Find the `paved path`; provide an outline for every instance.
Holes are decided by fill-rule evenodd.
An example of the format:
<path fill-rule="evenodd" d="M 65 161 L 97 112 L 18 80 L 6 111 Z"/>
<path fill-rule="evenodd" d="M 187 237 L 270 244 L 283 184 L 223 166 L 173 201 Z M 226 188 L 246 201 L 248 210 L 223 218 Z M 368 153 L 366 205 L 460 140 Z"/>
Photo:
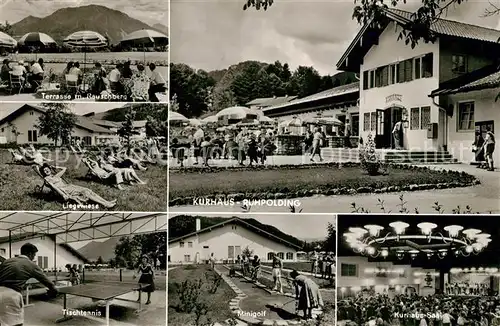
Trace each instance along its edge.
<path fill-rule="evenodd" d="M 466 172 L 475 176 L 480 180 L 482 184 L 472 187 L 397 193 L 377 194 L 365 194 L 334 196 L 320 196 L 304 198 L 297 198 L 301 203 L 302 213 L 353 213 L 352 202 L 374 213 L 381 212 L 378 200 L 383 201 L 387 212 L 397 213 L 401 203 L 399 197 L 403 193 L 407 209 L 412 212 L 417 207 L 419 212 L 431 214 L 437 211 L 433 208 L 435 201 L 440 204 L 444 213 L 451 213 L 459 206 L 464 210 L 466 205 L 471 205 L 472 212 L 489 213 L 500 213 L 500 171 L 491 172 L 465 164 L 447 164 L 443 165 L 433 165 L 427 166 L 436 169 L 446 169 Z M 241 208 L 237 206 L 204 206 L 203 213 L 220 212 L 242 213 Z M 249 213 L 288 213 L 289 209 L 284 207 L 253 206 Z M 170 207 L 170 212 L 199 212 L 201 207 L 188 205 Z"/>
<path fill-rule="evenodd" d="M 277 294 L 271 294 L 264 290 L 255 286 L 254 284 L 239 277 L 234 277 L 230 279 L 247 297 L 241 300 L 239 304 L 241 310 L 246 313 L 256 313 L 261 314 L 257 319 L 280 320 L 294 320 L 298 317 L 295 313 L 295 300 L 285 296 Z M 222 273 L 227 273 L 227 269 L 217 264 L 216 269 Z M 273 306 L 280 307 L 279 309 L 274 308 Z"/>

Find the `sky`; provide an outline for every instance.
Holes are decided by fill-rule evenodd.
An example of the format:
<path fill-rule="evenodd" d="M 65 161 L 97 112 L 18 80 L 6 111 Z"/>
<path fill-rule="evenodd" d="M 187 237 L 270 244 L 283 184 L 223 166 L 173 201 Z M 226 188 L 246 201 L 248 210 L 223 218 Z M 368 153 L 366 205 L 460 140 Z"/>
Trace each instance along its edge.
<path fill-rule="evenodd" d="M 211 70 L 222 69 L 245 60 L 256 60 L 266 62 L 280 61 L 289 63 L 292 68 L 302 65 L 315 67 L 321 74 L 331 74 L 336 73 L 335 65 L 361 27 L 351 18 L 354 5 L 354 0 L 275 0 L 273 5 L 266 11 L 242 10 L 244 0 L 171 0 L 171 61 L 175 63 L 184 63 L 198 69 Z M 459 6 L 451 7 L 444 18 L 462 21 L 487 27 L 500 29 L 500 16 L 483 18 L 485 10 L 489 5 L 487 0 L 470 0 Z M 413 11 L 422 0 L 408 0 L 406 5 L 397 8 Z M 500 0 L 490 0 L 494 4 L 500 6 Z"/>
<path fill-rule="evenodd" d="M 328 234 L 326 228 L 329 223 L 336 223 L 335 215 L 331 214 L 315 215 L 282 214 L 278 215 L 264 214 L 235 214 L 230 216 L 238 216 L 242 218 L 252 218 L 262 223 L 271 225 L 279 229 L 283 232 L 302 240 L 316 240 L 325 239 Z M 180 213 L 178 214 L 170 213 L 169 218 L 179 215 L 205 215 L 203 214 L 196 214 Z M 205 214 L 208 216 L 220 217 L 222 215 L 213 215 Z"/>
<path fill-rule="evenodd" d="M 59 9 L 69 7 L 75 7 L 94 4 L 95 5 L 100 5 L 123 12 L 134 18 L 150 25 L 150 26 L 159 23 L 168 26 L 168 0 L 75 0 L 0 0 L 0 22 L 8 21 L 12 23 L 19 21 L 27 16 L 44 17 L 49 15 Z"/>

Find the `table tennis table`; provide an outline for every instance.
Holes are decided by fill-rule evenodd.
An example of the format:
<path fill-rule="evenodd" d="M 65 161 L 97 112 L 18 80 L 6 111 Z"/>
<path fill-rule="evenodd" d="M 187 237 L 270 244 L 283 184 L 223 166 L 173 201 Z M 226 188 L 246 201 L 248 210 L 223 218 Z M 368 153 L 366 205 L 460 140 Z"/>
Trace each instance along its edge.
<path fill-rule="evenodd" d="M 32 287 L 36 284 L 41 284 L 37 279 L 31 278 L 26 282 L 25 295 L 25 299 L 24 306 L 26 307 L 30 306 L 34 306 L 34 304 L 29 302 L 29 298 Z M 70 278 L 69 277 L 65 277 L 59 276 L 57 278 L 54 276 L 49 276 L 48 279 L 55 283 L 57 288 L 59 286 L 58 282 L 66 282 L 70 280 Z M 46 290 L 44 287 L 43 291 L 45 292 Z"/>
<path fill-rule="evenodd" d="M 142 311 L 141 290 L 150 285 L 148 284 L 117 282 L 97 282 L 95 283 L 87 283 L 74 286 L 59 288 L 58 292 L 64 295 L 63 302 L 63 311 L 67 310 L 67 295 L 70 295 L 88 298 L 99 301 L 104 301 L 106 305 L 105 308 L 105 313 L 106 325 L 109 325 L 109 310 L 112 300 L 118 300 L 138 303 L 139 306 L 135 313 Z M 122 298 L 118 297 L 135 291 L 139 291 L 139 301 Z M 73 317 L 71 316 L 64 316 L 56 320 L 57 323 L 69 320 Z"/>

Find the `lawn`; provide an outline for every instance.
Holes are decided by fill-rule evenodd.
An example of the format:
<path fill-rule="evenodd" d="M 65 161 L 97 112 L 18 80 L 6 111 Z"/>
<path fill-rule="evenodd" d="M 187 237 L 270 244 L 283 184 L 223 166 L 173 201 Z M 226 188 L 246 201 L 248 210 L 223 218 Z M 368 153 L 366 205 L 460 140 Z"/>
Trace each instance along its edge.
<path fill-rule="evenodd" d="M 306 169 L 299 168 L 251 170 L 244 170 L 230 169 L 222 171 L 206 172 L 170 172 L 170 199 L 197 196 L 206 196 L 218 194 L 245 193 L 283 193 L 298 192 L 306 190 L 340 188 L 347 187 L 356 189 L 361 187 L 382 188 L 392 186 L 402 186 L 412 184 L 435 184 L 462 181 L 468 181 L 467 177 L 462 176 L 458 179 L 457 174 L 440 172 L 427 169 L 423 170 L 404 169 L 392 167 L 388 167 L 388 173 L 384 175 L 372 176 L 367 175 L 361 168 L 354 166 L 340 168 L 324 166 L 320 166 Z"/>
<path fill-rule="evenodd" d="M 148 184 L 144 185 L 125 186 L 123 191 L 105 184 L 91 180 L 85 177 L 88 169 L 75 155 L 71 154 L 63 160 L 58 160 L 57 165 L 66 167 L 67 171 L 63 177 L 67 182 L 88 188 L 92 190 L 107 200 L 117 199 L 117 204 L 113 210 L 120 211 L 146 211 L 153 212 L 166 211 L 168 194 L 167 173 L 167 168 L 158 166 L 150 165 L 147 171 L 137 171 L 138 176 Z M 35 192 L 35 187 L 43 184 L 43 180 L 30 166 L 10 164 L 12 155 L 6 150 L 0 150 L 0 206 L 0 210 L 29 210 L 58 211 L 63 210 L 63 202 L 46 189 L 41 193 Z M 56 156 L 51 151 L 50 155 L 45 154 L 45 157 L 52 158 Z"/>
<path fill-rule="evenodd" d="M 215 273 L 208 265 L 204 265 L 192 266 L 188 265 L 175 268 L 169 271 L 168 282 L 168 325 L 175 326 L 195 325 L 195 314 L 182 312 L 178 309 L 180 301 L 180 296 L 177 291 L 180 287 L 182 282 L 201 280 L 207 284 L 206 274 L 211 275 Z M 221 322 L 234 317 L 229 308 L 229 303 L 236 295 L 232 289 L 222 280 L 215 294 L 209 292 L 206 287 L 202 288 L 199 298 L 208 305 L 207 310 L 207 314 L 201 318 L 205 320 L 208 318 L 213 322 Z"/>

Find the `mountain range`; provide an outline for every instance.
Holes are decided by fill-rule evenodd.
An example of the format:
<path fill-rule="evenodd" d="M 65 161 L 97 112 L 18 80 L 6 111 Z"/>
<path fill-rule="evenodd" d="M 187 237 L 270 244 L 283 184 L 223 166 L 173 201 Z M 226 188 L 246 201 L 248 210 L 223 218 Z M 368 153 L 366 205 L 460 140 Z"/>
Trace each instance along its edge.
<path fill-rule="evenodd" d="M 108 37 L 111 44 L 117 44 L 123 37 L 132 32 L 143 29 L 151 29 L 168 35 L 168 28 L 161 24 L 155 24 L 151 26 L 120 11 L 97 5 L 88 5 L 84 6 L 67 8 L 60 9 L 45 17 L 39 17 L 29 16 L 12 25 L 13 33 L 17 38 L 29 32 L 42 32 L 48 34 L 55 40 L 59 42 L 72 33 L 84 30 L 89 30 L 97 32 L 104 36 Z"/>
<path fill-rule="evenodd" d="M 104 261 L 108 261 L 115 258 L 115 248 L 119 241 L 121 237 L 114 237 L 102 242 L 95 241 L 91 241 L 81 248 L 77 250 L 80 254 L 87 258 L 90 261 L 96 261 L 100 256 Z"/>

